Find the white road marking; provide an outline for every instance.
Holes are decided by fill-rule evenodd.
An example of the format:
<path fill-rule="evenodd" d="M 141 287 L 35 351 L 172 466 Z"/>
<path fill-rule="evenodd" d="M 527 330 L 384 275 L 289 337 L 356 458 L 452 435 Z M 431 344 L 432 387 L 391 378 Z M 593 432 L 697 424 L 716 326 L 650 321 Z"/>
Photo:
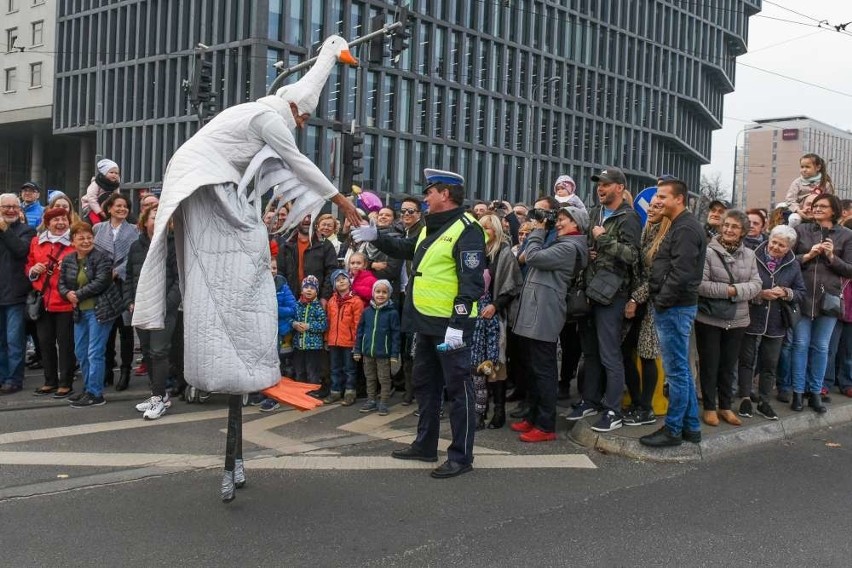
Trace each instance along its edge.
<path fill-rule="evenodd" d="M 153 467 L 188 470 L 221 466 L 222 456 L 183 454 L 108 453 L 104 454 L 89 452 L 0 452 L 0 465 L 48 465 L 100 467 Z M 386 456 L 350 456 L 300 455 L 298 456 L 260 457 L 246 460 L 246 469 L 266 469 L 368 470 L 419 469 L 432 469 L 438 464 L 417 461 L 399 460 Z M 564 454 L 560 455 L 477 455 L 473 467 L 483 469 L 514 469 L 567 468 L 596 469 L 594 464 L 586 454 Z"/>

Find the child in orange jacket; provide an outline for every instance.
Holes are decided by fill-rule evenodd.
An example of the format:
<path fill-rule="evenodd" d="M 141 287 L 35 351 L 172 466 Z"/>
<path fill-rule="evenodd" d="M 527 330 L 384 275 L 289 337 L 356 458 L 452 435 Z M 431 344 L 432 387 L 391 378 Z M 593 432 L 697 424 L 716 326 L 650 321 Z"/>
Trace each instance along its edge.
<path fill-rule="evenodd" d="M 326 333 L 326 342 L 329 348 L 331 373 L 331 392 L 324 402 L 328 405 L 342 400 L 342 405 L 347 406 L 352 405 L 356 398 L 356 365 L 352 355 L 356 339 L 357 327 L 364 308 L 363 302 L 352 290 L 352 278 L 348 272 L 342 269 L 332 271 L 331 280 L 335 291 L 327 303 L 328 329 Z"/>

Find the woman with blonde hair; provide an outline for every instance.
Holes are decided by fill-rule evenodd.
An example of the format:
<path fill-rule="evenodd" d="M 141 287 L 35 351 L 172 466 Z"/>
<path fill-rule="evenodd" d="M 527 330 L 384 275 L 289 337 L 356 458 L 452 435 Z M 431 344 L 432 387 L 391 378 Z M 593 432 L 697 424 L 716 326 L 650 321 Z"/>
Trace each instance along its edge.
<path fill-rule="evenodd" d="M 81 220 L 81 219 L 74 209 L 70 199 L 63 193 L 59 191 L 54 191 L 49 199 L 47 207 L 45 207 L 45 211 L 57 207 L 64 209 L 69 212 L 69 217 L 70 219 L 69 226 Z M 48 229 L 48 228 L 43 221 L 37 228 L 37 232 L 40 234 Z"/>
<path fill-rule="evenodd" d="M 499 429 L 505 425 L 507 323 L 510 327 L 514 322 L 510 308 L 520 294 L 523 283 L 519 265 L 511 250 L 510 241 L 503 229 L 501 218 L 493 214 L 485 214 L 479 220 L 486 237 L 486 252 L 485 289 L 478 306 L 479 312 L 473 337 L 471 353 L 474 372 L 473 378 L 476 395 L 476 407 L 479 415 L 478 428 L 484 428 L 487 409 L 488 390 L 492 391 L 494 410 L 488 429 Z"/>

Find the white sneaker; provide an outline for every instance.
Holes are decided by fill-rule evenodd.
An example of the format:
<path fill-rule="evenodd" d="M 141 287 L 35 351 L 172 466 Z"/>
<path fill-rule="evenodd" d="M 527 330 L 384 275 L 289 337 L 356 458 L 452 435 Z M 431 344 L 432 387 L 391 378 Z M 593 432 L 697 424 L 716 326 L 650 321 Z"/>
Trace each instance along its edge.
<path fill-rule="evenodd" d="M 150 408 L 145 411 L 143 415 L 143 419 L 148 420 L 155 420 L 159 418 L 166 412 L 167 406 L 160 397 L 152 397 L 153 402 Z"/>
<path fill-rule="evenodd" d="M 153 406 L 155 402 L 162 401 L 166 408 L 169 408 L 171 405 L 171 400 L 167 391 L 165 397 L 153 396 L 143 402 L 136 405 L 135 407 L 137 411 L 141 412 L 145 412 Z"/>

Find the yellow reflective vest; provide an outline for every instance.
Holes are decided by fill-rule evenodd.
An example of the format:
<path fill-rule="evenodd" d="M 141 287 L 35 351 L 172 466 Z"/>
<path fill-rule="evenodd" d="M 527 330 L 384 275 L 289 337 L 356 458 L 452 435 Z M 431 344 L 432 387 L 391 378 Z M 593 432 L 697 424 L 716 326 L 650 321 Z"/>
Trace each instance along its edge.
<path fill-rule="evenodd" d="M 453 250 L 460 236 L 466 228 L 477 221 L 470 213 L 465 213 L 430 244 L 418 265 L 412 286 L 412 297 L 413 305 L 417 312 L 425 316 L 448 318 L 453 315 L 454 302 L 459 290 L 456 259 Z M 426 230 L 421 230 L 415 249 L 416 251 L 426 236 Z M 477 317 L 477 302 L 473 301 L 469 317 Z"/>

